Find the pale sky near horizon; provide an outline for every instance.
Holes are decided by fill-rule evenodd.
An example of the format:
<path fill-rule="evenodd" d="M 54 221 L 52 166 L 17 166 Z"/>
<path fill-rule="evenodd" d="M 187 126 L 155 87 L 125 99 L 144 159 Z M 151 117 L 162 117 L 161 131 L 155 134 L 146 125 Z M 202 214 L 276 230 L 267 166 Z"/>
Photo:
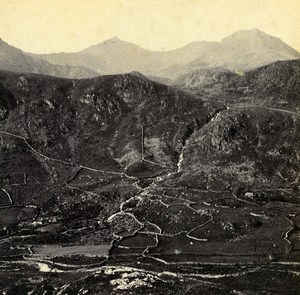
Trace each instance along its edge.
<path fill-rule="evenodd" d="M 193 41 L 220 41 L 225 37 L 236 31 L 240 30 L 257 28 L 269 34 L 280 38 L 289 45 L 300 51 L 300 0 L 0 0 L 0 37 L 6 42 L 27 52 L 40 53 L 63 52 L 75 52 L 113 37 L 117 36 L 122 40 L 134 43 L 148 49 L 155 50 L 169 50 L 181 47 Z"/>

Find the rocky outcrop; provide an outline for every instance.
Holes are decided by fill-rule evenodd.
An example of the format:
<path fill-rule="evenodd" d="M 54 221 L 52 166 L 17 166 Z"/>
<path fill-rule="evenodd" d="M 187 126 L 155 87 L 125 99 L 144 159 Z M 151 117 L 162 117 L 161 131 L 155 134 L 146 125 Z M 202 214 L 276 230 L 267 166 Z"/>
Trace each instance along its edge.
<path fill-rule="evenodd" d="M 298 182 L 298 177 L 300 170 L 299 160 L 300 156 L 299 143 L 299 117 L 295 114 L 284 113 L 279 110 L 263 109 L 258 107 L 246 108 L 233 108 L 219 113 L 215 118 L 202 128 L 194 133 L 187 145 L 182 156 L 181 169 L 186 174 L 205 178 L 207 188 L 214 189 L 226 189 L 231 188 L 237 184 L 250 187 L 266 187 L 270 188 L 279 187 L 294 187 Z"/>

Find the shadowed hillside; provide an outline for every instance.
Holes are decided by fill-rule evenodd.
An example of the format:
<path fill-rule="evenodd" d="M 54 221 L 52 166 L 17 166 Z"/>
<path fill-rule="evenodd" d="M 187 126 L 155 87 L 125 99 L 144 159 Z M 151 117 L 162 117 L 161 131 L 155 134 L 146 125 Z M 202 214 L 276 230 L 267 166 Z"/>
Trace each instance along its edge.
<path fill-rule="evenodd" d="M 7 97 L 3 103 L 3 117 L 9 113 L 9 117 L 5 122 L 5 131 L 12 132 L 18 130 L 17 134 L 26 138 L 37 150 L 50 156 L 97 167 L 104 167 L 109 164 L 116 169 L 126 169 L 140 162 L 142 150 L 141 144 L 143 127 L 144 131 L 144 156 L 148 159 L 156 162 L 171 169 L 176 163 L 180 149 L 180 143 L 184 141 L 185 134 L 191 128 L 198 128 L 206 122 L 208 114 L 200 101 L 166 86 L 129 74 L 117 76 L 107 76 L 86 80 L 65 80 L 42 76 L 2 73 L 2 88 Z"/>

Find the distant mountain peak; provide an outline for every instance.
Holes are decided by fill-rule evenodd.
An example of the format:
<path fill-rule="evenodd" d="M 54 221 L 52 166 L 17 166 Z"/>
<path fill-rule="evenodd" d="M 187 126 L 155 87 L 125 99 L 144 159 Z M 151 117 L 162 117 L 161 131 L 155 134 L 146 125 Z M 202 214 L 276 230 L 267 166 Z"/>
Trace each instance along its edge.
<path fill-rule="evenodd" d="M 108 40 L 113 41 L 121 41 L 121 39 L 116 36 L 113 37 Z"/>
<path fill-rule="evenodd" d="M 237 39 L 252 39 L 252 40 L 256 38 L 258 39 L 262 38 L 266 38 L 279 39 L 277 38 L 272 36 L 258 29 L 251 29 L 249 30 L 240 30 L 224 38 L 222 41 Z"/>
<path fill-rule="evenodd" d="M 257 28 L 253 28 L 253 29 L 244 30 L 240 30 L 235 33 L 241 32 L 245 32 L 258 34 L 262 34 L 266 35 L 268 34 L 263 31 Z"/>
<path fill-rule="evenodd" d="M 104 42 L 104 44 L 111 43 L 119 43 L 124 42 L 116 36 L 114 37 L 113 37 L 109 39 L 108 39 L 102 43 L 99 44 L 103 44 Z"/>
<path fill-rule="evenodd" d="M 235 36 L 271 36 L 265 32 L 258 29 L 251 29 L 249 30 L 241 30 L 237 31 L 230 35 Z"/>

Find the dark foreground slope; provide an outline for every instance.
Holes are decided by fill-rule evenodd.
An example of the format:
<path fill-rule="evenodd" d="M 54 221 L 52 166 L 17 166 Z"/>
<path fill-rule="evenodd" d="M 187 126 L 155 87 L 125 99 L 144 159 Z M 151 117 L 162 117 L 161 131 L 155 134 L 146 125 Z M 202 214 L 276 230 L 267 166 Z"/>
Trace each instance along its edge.
<path fill-rule="evenodd" d="M 274 78 L 267 81 L 270 86 L 278 76 L 291 81 L 295 74 L 287 76 L 297 63 L 290 62 L 273 68 L 264 68 L 240 78 L 231 91 L 219 81 L 214 93 L 210 82 L 210 97 L 195 90 L 197 97 L 148 80 L 141 75 L 119 75 L 80 80 L 69 80 L 36 75 L 15 74 L 7 72 L 0 72 L 0 182 L 0 290 L 9 294 L 108 294 L 182 294 L 225 294 L 236 292 L 251 294 L 263 291 L 271 293 L 296 294 L 300 287 L 299 276 L 299 175 L 300 171 L 299 128 L 297 81 L 268 92 L 264 96 L 259 83 L 273 74 Z M 237 100 L 248 97 L 239 87 L 246 83 L 251 91 L 251 99 L 259 104 L 242 103 Z M 289 101 L 283 108 L 267 105 L 271 100 L 277 101 L 278 97 Z M 229 105 L 220 99 L 222 94 L 228 98 L 231 92 L 233 98 Z"/>
<path fill-rule="evenodd" d="M 1 85 L 4 93 L 2 109 L 5 131 L 14 133 L 17 129 L 17 134 L 24 137 L 30 144 L 40 152 L 50 157 L 59 158 L 78 164 L 91 165 L 97 168 L 112 168 L 126 171 L 142 160 L 142 128 L 144 135 L 144 158 L 158 163 L 162 166 L 171 168 L 176 164 L 180 150 L 180 145 L 184 142 L 186 134 L 191 130 L 200 127 L 207 121 L 209 114 L 200 101 L 170 88 L 133 75 L 107 76 L 86 80 L 64 80 L 43 76 L 6 74 L 2 72 Z"/>

